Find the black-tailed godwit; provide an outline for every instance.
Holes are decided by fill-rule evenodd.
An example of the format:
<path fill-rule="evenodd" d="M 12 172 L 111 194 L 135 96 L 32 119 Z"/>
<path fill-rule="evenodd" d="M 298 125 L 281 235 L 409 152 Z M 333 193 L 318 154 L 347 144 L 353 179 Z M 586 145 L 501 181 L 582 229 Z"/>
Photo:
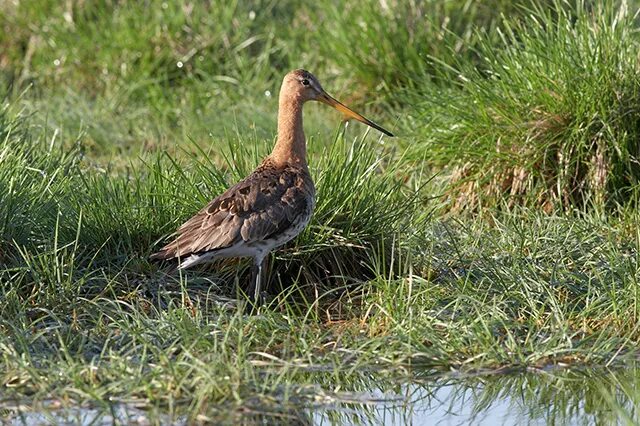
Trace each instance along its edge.
<path fill-rule="evenodd" d="M 310 221 L 315 204 L 315 187 L 308 169 L 302 111 L 305 101 L 315 100 L 330 105 L 348 117 L 356 119 L 389 136 L 393 136 L 390 132 L 350 109 L 326 93 L 315 76 L 300 68 L 289 73 L 284 77 L 279 97 L 277 140 L 273 150 L 252 173 L 217 197 L 177 230 L 175 239 L 151 256 L 152 259 L 179 259 L 181 269 L 222 257 L 253 257 L 253 278 L 246 292 L 255 304 L 261 299 L 262 275 L 269 252 L 296 237 Z"/>

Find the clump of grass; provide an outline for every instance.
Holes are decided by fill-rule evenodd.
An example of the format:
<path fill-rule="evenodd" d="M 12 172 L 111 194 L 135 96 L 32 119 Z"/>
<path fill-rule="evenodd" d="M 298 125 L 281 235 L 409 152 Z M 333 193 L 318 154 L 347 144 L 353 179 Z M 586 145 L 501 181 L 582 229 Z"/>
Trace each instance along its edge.
<path fill-rule="evenodd" d="M 637 141 L 640 137 L 640 69 L 638 65 L 638 42 L 633 13 L 611 1 L 588 10 L 581 1 L 575 11 L 566 10 L 561 2 L 550 9 L 536 8 L 522 21 L 505 21 L 501 28 L 502 43 L 497 44 L 486 41 L 479 46 L 482 62 L 476 67 L 460 64 L 458 88 L 441 92 L 429 99 L 425 114 L 433 119 L 429 145 L 420 147 L 429 150 L 435 165 L 446 166 L 451 174 L 450 199 L 452 208 L 475 210 L 503 203 L 537 205 L 548 211 L 556 207 L 571 208 L 594 204 L 623 203 L 633 198 L 640 174 L 637 164 L 639 154 Z"/>

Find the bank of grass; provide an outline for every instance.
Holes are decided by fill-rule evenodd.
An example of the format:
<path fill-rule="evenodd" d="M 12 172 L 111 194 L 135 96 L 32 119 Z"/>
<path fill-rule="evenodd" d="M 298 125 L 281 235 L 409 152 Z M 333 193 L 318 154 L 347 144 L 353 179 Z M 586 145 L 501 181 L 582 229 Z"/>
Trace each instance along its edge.
<path fill-rule="evenodd" d="M 227 411 L 268 410 L 283 416 L 350 391 L 361 391 L 362 374 L 404 381 L 422 374 L 510 367 L 516 371 L 550 364 L 617 365 L 638 355 L 638 218 L 633 198 L 636 125 L 637 72 L 633 14 L 600 14 L 556 2 L 554 12 L 538 7 L 532 17 L 491 15 L 488 11 L 508 10 L 507 3 L 478 11 L 479 2 L 433 4 L 443 21 L 456 15 L 455 32 L 441 26 L 414 27 L 423 33 L 404 34 L 400 21 L 419 10 L 384 1 L 391 9 L 368 8 L 359 27 L 343 25 L 357 11 L 325 3 L 326 21 L 312 19 L 292 3 L 269 3 L 251 20 L 247 4 L 207 2 L 208 9 L 148 8 L 133 2 L 105 3 L 95 8 L 87 2 L 42 2 L 38 9 L 21 2 L 19 8 L 4 5 L 3 37 L 10 41 L 1 57 L 4 79 L 14 84 L 0 115 L 0 376 L 3 400 L 113 406 L 114 401 L 135 405 L 161 420 L 211 420 Z M 246 174 L 272 146 L 278 78 L 298 60 L 330 77 L 324 86 L 340 88 L 367 109 L 359 90 L 382 102 L 373 118 L 405 137 L 398 142 L 362 134 L 359 123 L 337 131 L 337 117 L 311 104 L 304 115 L 319 203 L 312 223 L 297 240 L 275 253 L 270 266 L 271 301 L 254 316 L 244 315 L 236 288 L 247 283 L 246 263 L 232 261 L 179 274 L 146 259 L 176 227 L 227 186 Z M 353 38 L 367 46 L 388 19 L 392 22 L 379 48 L 398 53 L 356 66 L 357 56 L 341 50 L 338 40 Z M 620 148 L 609 158 L 601 203 L 582 195 L 597 173 L 600 146 Z M 456 216 L 450 197 L 462 188 L 449 183 L 474 182 L 468 215 Z M 215 14 L 235 15 L 231 28 L 216 28 Z M 311 34 L 323 34 L 323 59 L 316 56 Z M 503 153 L 497 141 L 537 149 Z M 540 169 L 533 166 L 539 150 L 553 152 Z M 521 162 L 526 172 L 517 184 L 532 191 L 512 190 Z M 554 128 L 556 108 L 572 117 Z M 560 98 L 546 92 L 547 83 L 564 88 Z M 460 65 L 465 81 L 445 80 Z M 203 50 L 187 60 L 182 55 L 192 44 Z M 548 206 L 539 197 L 558 189 Z M 428 52 L 424 40 L 444 40 Z M 43 40 L 54 40 L 56 49 L 43 50 Z M 71 54 L 53 68 L 50 64 L 70 49 Z M 532 122 L 537 110 L 550 119 Z M 315 25 L 326 25 L 334 30 L 320 33 Z M 338 76 L 337 67 L 356 71 Z M 423 101 L 431 90 L 437 101 Z M 32 29 L 27 22 L 49 23 Z M 487 187 L 491 199 L 478 193 Z"/>

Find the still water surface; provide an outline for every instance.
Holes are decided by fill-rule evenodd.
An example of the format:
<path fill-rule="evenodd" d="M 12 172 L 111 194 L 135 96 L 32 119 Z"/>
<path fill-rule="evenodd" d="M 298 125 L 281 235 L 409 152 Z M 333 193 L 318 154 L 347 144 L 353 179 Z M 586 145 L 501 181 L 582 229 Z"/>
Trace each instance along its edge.
<path fill-rule="evenodd" d="M 593 369 L 566 369 L 507 374 L 485 374 L 472 376 L 423 374 L 410 383 L 396 383 L 369 373 L 354 381 L 347 391 L 329 392 L 319 385 L 317 396 L 308 394 L 301 400 L 267 408 L 260 414 L 256 406 L 248 413 L 219 413 L 208 418 L 215 423 L 230 424 L 358 425 L 362 424 L 389 425 L 526 425 L 640 424 L 640 366 L 635 365 L 613 370 L 601 368 Z M 70 425 L 153 424 L 190 424 L 194 421 L 183 416 L 149 412 L 129 405 L 120 403 L 106 408 L 78 408 L 34 410 L 25 404 L 0 406 L 0 423 L 14 425 L 66 424 Z"/>
<path fill-rule="evenodd" d="M 378 403 L 349 407 L 345 404 L 313 411 L 312 424 L 321 425 L 345 424 L 424 425 L 543 425 L 638 424 L 638 407 L 640 400 L 640 370 L 624 369 L 615 371 L 599 371 L 589 370 L 554 372 L 544 372 L 465 378 L 445 378 L 427 382 L 404 385 L 394 400 L 391 393 L 373 392 L 369 399 L 380 399 Z"/>

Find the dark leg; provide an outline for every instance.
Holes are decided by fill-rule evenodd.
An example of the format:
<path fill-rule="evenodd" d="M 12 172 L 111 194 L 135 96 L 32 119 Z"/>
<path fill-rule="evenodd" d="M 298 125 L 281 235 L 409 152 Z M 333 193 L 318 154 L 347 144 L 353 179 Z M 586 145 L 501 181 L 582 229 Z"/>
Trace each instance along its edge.
<path fill-rule="evenodd" d="M 254 258 L 254 263 L 252 267 L 252 278 L 250 283 L 247 289 L 247 294 L 250 300 L 252 305 L 257 306 L 261 305 L 263 300 L 261 296 L 263 279 L 266 268 L 268 257 L 268 255 L 263 258 Z"/>

